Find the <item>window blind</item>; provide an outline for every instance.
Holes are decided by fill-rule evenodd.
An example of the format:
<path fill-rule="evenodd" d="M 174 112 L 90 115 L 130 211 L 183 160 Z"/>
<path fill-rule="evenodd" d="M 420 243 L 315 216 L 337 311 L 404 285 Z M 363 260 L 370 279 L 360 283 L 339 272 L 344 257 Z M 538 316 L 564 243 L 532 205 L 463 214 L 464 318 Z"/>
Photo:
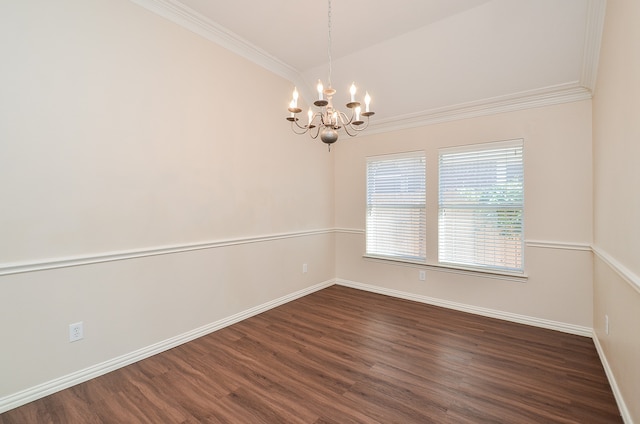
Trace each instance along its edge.
<path fill-rule="evenodd" d="M 441 149 L 439 156 L 439 225 L 438 256 L 440 262 L 506 271 L 523 271 L 523 227 L 524 195 L 523 144 L 522 139 L 508 142 L 488 143 L 484 145 L 453 149 Z"/>
<path fill-rule="evenodd" d="M 425 237 L 426 232 L 425 157 L 424 152 L 414 152 L 398 155 L 388 155 L 367 158 L 367 182 L 366 253 L 370 255 L 381 256 L 400 259 L 424 261 L 426 256 Z"/>

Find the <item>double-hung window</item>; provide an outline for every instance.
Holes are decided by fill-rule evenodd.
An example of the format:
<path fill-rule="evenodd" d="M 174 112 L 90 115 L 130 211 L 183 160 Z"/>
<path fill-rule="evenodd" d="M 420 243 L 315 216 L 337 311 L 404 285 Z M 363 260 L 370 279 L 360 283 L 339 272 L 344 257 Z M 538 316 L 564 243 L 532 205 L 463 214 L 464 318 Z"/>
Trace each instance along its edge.
<path fill-rule="evenodd" d="M 424 152 L 413 152 L 409 153 L 379 156 L 367 158 L 366 223 L 366 255 L 400 260 L 425 261 L 426 253 L 426 202 L 425 185 L 426 173 L 425 156 Z"/>
<path fill-rule="evenodd" d="M 523 140 L 511 141 L 444 149 L 439 150 L 439 205 L 438 228 L 438 257 L 440 263 L 479 268 L 496 271 L 523 272 L 523 221 L 524 201 Z"/>

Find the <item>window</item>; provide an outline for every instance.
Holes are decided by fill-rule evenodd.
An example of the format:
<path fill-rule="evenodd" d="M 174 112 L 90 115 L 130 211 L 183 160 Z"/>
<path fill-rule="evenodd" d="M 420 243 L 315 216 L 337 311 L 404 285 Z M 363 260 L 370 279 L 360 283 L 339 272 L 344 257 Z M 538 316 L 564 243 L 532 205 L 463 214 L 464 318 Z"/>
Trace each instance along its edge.
<path fill-rule="evenodd" d="M 523 140 L 510 141 L 448 149 L 441 149 L 439 155 L 439 228 L 438 249 L 439 262 L 502 271 L 523 272 L 523 213 L 524 203 L 523 180 Z"/>
<path fill-rule="evenodd" d="M 425 201 L 425 156 L 423 151 L 403 154 L 389 155 L 367 158 L 367 206 L 366 229 L 366 254 L 396 259 L 425 261 L 426 206 Z"/>

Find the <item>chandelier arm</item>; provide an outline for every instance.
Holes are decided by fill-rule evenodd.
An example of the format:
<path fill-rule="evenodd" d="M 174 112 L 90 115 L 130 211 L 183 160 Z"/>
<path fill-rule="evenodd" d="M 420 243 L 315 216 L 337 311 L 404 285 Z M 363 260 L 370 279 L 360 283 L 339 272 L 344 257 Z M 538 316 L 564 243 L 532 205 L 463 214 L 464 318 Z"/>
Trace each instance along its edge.
<path fill-rule="evenodd" d="M 339 118 L 339 119 L 343 126 L 346 126 L 351 125 L 351 124 L 353 120 L 353 112 L 352 115 L 349 119 L 346 114 L 347 113 L 345 113 L 341 111 L 337 111 Z"/>
<path fill-rule="evenodd" d="M 358 126 L 351 124 L 352 120 L 345 124 L 344 125 L 345 132 L 350 136 L 353 137 L 357 135 L 357 133 L 364 131 L 368 126 L 369 124 L 369 119 L 367 116 L 367 120 L 363 123 L 365 124 L 357 125 Z"/>
<path fill-rule="evenodd" d="M 350 125 L 350 127 L 353 131 L 357 132 L 361 132 L 367 129 L 367 128 L 369 124 L 369 118 L 367 118 L 367 120 L 362 124 L 358 126 L 356 126 Z"/>
<path fill-rule="evenodd" d="M 367 127 L 366 123 L 365 125 L 362 126 L 362 128 L 359 128 L 355 126 L 349 126 L 350 129 L 354 132 L 354 136 L 358 133 L 364 131 Z"/>
<path fill-rule="evenodd" d="M 369 125 L 369 117 L 365 117 L 367 118 L 366 121 L 363 122 L 363 124 L 357 126 L 353 126 L 356 131 L 364 131 Z"/>
<path fill-rule="evenodd" d="M 356 127 L 357 126 L 352 125 L 353 119 L 354 118 L 353 114 L 353 112 L 351 117 L 347 120 L 347 115 L 343 112 L 338 111 L 338 115 L 346 134 L 352 137 L 356 136 L 358 132 L 362 131 Z"/>
<path fill-rule="evenodd" d="M 344 125 L 343 127 L 345 131 L 345 133 L 351 137 L 353 137 L 357 135 L 357 130 L 351 125 Z M 354 132 L 351 132 L 352 131 Z"/>
<path fill-rule="evenodd" d="M 366 130 L 368 127 L 369 123 L 368 121 L 366 122 L 362 125 L 361 124 L 361 128 L 355 128 L 356 131 L 359 132 Z"/>
<path fill-rule="evenodd" d="M 291 123 L 295 122 L 296 125 L 299 129 L 306 130 L 300 134 L 303 134 L 309 129 L 307 125 L 301 125 L 298 123 L 298 119 L 297 119 Z"/>
<path fill-rule="evenodd" d="M 298 121 L 297 117 L 293 122 L 292 120 L 292 125 L 296 124 L 294 125 L 299 129 L 305 129 L 305 128 L 301 126 L 298 122 Z"/>
<path fill-rule="evenodd" d="M 303 127 L 298 124 L 297 121 L 292 121 L 291 125 L 292 129 L 293 132 L 298 135 L 302 135 L 308 132 L 309 129 L 307 127 Z M 296 125 L 299 129 L 301 129 L 304 131 L 300 131 L 296 129 Z M 295 122 L 295 127 L 294 125 Z"/>
<path fill-rule="evenodd" d="M 315 134 L 314 136 L 313 131 L 309 131 L 309 134 L 311 138 L 315 140 L 318 136 L 320 132 L 320 125 L 319 125 L 315 127 Z"/>
<path fill-rule="evenodd" d="M 312 119 L 310 124 L 314 124 L 313 125 L 319 126 L 323 124 L 322 112 L 318 111 L 319 112 L 315 112 L 312 116 Z M 318 123 L 317 125 L 314 122 L 316 121 L 316 118 L 318 118 Z"/>

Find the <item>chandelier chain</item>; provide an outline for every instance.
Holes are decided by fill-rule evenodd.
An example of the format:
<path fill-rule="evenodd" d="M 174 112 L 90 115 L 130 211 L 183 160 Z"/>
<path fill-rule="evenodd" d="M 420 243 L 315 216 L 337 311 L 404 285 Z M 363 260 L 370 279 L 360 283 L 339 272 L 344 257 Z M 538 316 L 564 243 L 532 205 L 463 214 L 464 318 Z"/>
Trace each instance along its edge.
<path fill-rule="evenodd" d="M 331 81 L 332 69 L 332 63 L 331 50 L 332 45 L 331 22 L 331 16 L 332 18 L 331 9 L 331 0 L 328 0 L 328 52 L 329 66 L 328 83 L 329 87 L 332 87 Z"/>

